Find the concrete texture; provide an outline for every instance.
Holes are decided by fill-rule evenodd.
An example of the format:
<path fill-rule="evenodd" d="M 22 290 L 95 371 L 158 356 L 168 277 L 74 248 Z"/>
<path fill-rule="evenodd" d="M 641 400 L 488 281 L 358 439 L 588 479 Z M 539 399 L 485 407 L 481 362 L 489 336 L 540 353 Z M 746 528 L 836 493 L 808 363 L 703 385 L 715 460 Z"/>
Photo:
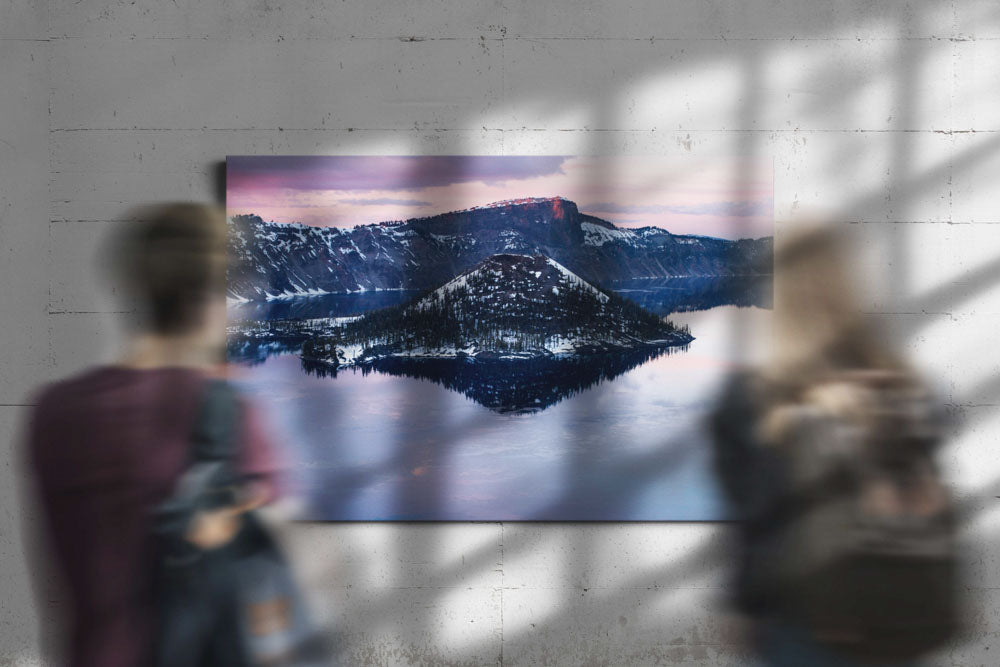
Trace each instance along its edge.
<path fill-rule="evenodd" d="M 525 0 L 368 0 L 364 2 L 0 0 L 0 309 L 4 344 L 0 352 L 0 436 L 5 441 L 0 522 L 0 664 L 40 665 L 36 625 L 18 527 L 22 512 L 13 485 L 20 476 L 9 445 L 26 416 L 33 386 L 88 365 L 115 348 L 117 304 L 95 292 L 101 282 L 92 260 L 104 236 L 134 204 L 163 199 L 212 199 L 214 167 L 228 154 L 666 154 L 696 161 L 740 156 L 774 159 L 777 225 L 805 211 L 821 211 L 848 222 L 862 245 L 866 313 L 886 326 L 938 384 L 960 421 L 945 461 L 970 509 L 967 558 L 974 621 L 969 636 L 938 657 L 944 665 L 996 665 L 1000 464 L 992 451 L 998 432 L 1000 353 L 993 339 L 1000 323 L 1000 88 L 1000 6 L 990 0 L 847 0 L 544 2 Z M 725 526 L 677 524 L 553 524 L 317 525 L 293 526 L 289 540 L 320 610 L 336 634 L 343 664 L 512 665 L 744 664 L 736 623 L 722 611 Z M 59 600 L 44 601 L 44 618 Z"/>

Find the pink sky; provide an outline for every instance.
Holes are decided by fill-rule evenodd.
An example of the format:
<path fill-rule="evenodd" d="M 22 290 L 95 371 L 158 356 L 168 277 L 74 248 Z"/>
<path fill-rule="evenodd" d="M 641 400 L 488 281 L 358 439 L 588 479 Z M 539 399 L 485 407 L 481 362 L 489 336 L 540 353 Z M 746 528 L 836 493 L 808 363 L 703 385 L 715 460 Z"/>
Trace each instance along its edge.
<path fill-rule="evenodd" d="M 581 211 L 626 227 L 658 226 L 674 233 L 701 234 L 730 238 L 767 236 L 772 234 L 772 170 L 769 162 L 750 165 L 743 161 L 703 160 L 654 157 L 479 156 L 230 156 L 227 160 L 227 208 L 230 215 L 252 213 L 269 221 L 343 227 L 432 215 L 515 198 L 560 196 L 576 202 Z"/>

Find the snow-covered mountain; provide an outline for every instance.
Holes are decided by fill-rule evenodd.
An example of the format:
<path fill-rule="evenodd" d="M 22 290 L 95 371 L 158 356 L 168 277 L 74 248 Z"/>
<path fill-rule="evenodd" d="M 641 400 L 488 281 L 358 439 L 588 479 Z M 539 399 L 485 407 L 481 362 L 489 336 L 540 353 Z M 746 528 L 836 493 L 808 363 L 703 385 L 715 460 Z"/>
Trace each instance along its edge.
<path fill-rule="evenodd" d="M 372 311 L 360 317 L 294 322 L 253 323 L 230 327 L 230 342 L 245 345 L 269 344 L 269 338 L 302 340 L 302 357 L 339 366 L 351 366 L 386 357 L 432 358 L 519 359 L 599 353 L 645 347 L 665 347 L 685 345 L 692 340 L 691 335 L 634 303 L 592 285 L 550 258 L 540 255 L 498 254 L 490 257 L 435 290 L 404 305 Z"/>
<path fill-rule="evenodd" d="M 656 227 L 628 229 L 580 212 L 574 202 L 558 197 L 514 200 L 423 218 L 359 226 L 349 229 L 266 222 L 254 215 L 233 216 L 229 223 L 229 248 L 233 263 L 229 277 L 229 294 L 232 299 L 260 300 L 314 294 L 397 289 L 434 289 L 494 254 L 510 253 L 546 255 L 589 282 L 656 277 L 749 275 L 770 272 L 771 238 L 732 241 L 704 236 L 675 235 Z"/>
<path fill-rule="evenodd" d="M 550 258 L 540 255 L 496 254 L 426 295 L 405 306 L 374 311 L 342 325 L 333 335 L 337 342 L 336 363 L 348 365 L 367 358 L 385 356 L 434 357 L 470 356 L 478 359 L 499 358 L 530 358 L 542 356 L 604 352 L 646 345 L 670 346 L 690 343 L 691 335 L 625 299 L 595 287 Z M 309 344 L 302 349 L 305 356 L 322 356 Z"/>

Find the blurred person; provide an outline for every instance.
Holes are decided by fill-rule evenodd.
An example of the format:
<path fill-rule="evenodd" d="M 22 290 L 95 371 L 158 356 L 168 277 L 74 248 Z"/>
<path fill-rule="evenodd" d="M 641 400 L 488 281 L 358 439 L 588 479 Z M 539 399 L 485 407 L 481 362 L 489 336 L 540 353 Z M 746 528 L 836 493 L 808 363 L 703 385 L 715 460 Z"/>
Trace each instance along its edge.
<path fill-rule="evenodd" d="M 739 524 L 733 603 L 749 620 L 752 645 L 766 665 L 821 666 L 864 664 L 911 665 L 953 637 L 958 625 L 954 514 L 951 500 L 933 458 L 943 432 L 943 409 L 919 377 L 860 315 L 849 278 L 847 241 L 834 230 L 817 228 L 779 236 L 775 256 L 775 307 L 770 358 L 764 366 L 732 375 L 710 419 L 718 478 Z"/>
<path fill-rule="evenodd" d="M 277 495 L 275 457 L 254 410 L 223 383 L 212 379 L 221 375 L 225 352 L 226 223 L 223 211 L 210 206 L 181 202 L 141 211 L 114 245 L 110 259 L 131 300 L 138 306 L 139 323 L 117 361 L 50 385 L 39 392 L 28 430 L 26 456 L 43 514 L 43 535 L 68 595 L 67 663 L 75 667 L 130 667 L 165 662 L 153 654 L 164 634 L 164 616 L 176 613 L 178 603 L 191 606 L 190 616 L 171 620 L 170 635 L 187 622 L 186 638 L 216 642 L 216 646 L 190 647 L 183 664 L 250 664 L 232 643 L 239 631 L 239 611 L 229 606 L 230 615 L 210 613 L 208 596 L 233 596 L 219 576 L 186 578 L 198 584 L 186 603 L 173 594 L 174 609 L 166 609 L 156 586 L 160 545 L 155 534 L 182 517 L 181 533 L 203 572 L 227 572 L 209 565 L 232 555 L 237 536 L 246 533 L 248 511 Z M 229 494 L 208 506 L 178 500 L 181 479 L 201 460 L 200 448 L 233 447 L 219 457 L 217 468 L 231 469 Z M 252 609 L 259 630 L 271 627 L 285 608 L 262 602 Z M 240 583 L 232 576 L 229 587 Z"/>

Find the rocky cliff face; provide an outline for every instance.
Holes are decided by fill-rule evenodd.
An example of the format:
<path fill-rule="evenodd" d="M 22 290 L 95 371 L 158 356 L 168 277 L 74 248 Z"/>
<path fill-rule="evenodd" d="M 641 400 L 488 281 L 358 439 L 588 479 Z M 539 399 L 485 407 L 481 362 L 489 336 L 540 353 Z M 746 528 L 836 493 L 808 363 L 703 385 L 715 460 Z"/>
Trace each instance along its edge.
<path fill-rule="evenodd" d="M 253 215 L 235 216 L 230 220 L 229 252 L 234 261 L 229 278 L 229 293 L 232 298 L 254 300 L 311 294 L 394 289 L 434 289 L 493 255 L 507 253 L 546 255 L 590 282 L 654 277 L 747 275 L 770 272 L 771 238 L 732 241 L 708 237 L 672 234 L 661 228 L 624 229 L 599 218 L 581 213 L 574 202 L 557 197 L 515 200 L 429 217 L 343 229 L 266 222 Z"/>

